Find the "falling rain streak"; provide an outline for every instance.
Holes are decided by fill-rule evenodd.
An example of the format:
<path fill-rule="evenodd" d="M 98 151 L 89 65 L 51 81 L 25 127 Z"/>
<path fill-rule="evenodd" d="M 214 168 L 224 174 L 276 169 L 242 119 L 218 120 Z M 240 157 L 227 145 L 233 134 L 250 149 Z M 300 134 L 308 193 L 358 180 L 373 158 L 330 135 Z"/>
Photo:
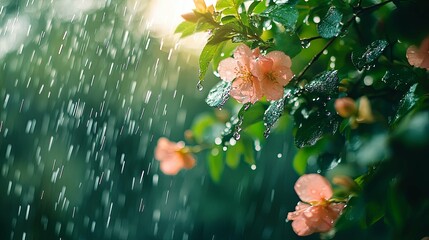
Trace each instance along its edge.
<path fill-rule="evenodd" d="M 286 188 L 283 179 L 285 169 L 276 156 L 265 159 L 266 163 L 260 162 L 261 143 L 254 143 L 257 150 L 256 163 L 241 170 L 246 172 L 245 177 L 230 176 L 231 182 L 225 185 L 217 185 L 209 180 L 204 154 L 199 154 L 196 170 L 172 177 L 162 174 L 152 154 L 158 137 L 165 136 L 177 141 L 184 140 L 184 133 L 201 113 L 209 110 L 203 99 L 210 82 L 198 82 L 198 55 L 203 45 L 200 41 L 187 45 L 173 37 L 174 28 L 179 22 L 167 21 L 168 32 L 161 32 L 159 15 L 168 20 L 169 15 L 163 12 L 175 8 L 170 1 L 128 1 L 65 0 L 43 1 L 0 1 L 0 56 L 2 60 L 0 99 L 0 184 L 2 213 L 1 220 L 5 224 L 0 230 L 0 239 L 211 239 L 240 238 L 252 233 L 253 223 L 261 226 L 256 235 L 260 239 L 268 239 L 279 231 L 273 222 L 265 224 L 262 219 L 279 215 L 274 203 L 285 197 L 280 189 Z M 235 130 L 235 139 L 239 142 L 243 119 L 240 114 Z M 280 145 L 281 157 L 286 158 L 292 154 L 292 150 Z M 183 11 L 192 11 L 193 1 Z M 252 110 L 250 105 L 243 108 L 243 112 Z M 227 194 L 216 194 L 222 187 Z M 158 10 L 157 18 L 151 15 Z"/>

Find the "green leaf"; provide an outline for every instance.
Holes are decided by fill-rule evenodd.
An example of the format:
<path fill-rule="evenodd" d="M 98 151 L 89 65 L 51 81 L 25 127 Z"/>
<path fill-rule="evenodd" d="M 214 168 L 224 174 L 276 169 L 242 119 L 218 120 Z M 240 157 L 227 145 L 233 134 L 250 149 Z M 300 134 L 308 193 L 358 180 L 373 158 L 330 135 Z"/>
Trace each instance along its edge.
<path fill-rule="evenodd" d="M 261 12 L 261 16 L 267 17 L 283 25 L 286 29 L 286 31 L 293 31 L 295 30 L 295 26 L 298 19 L 299 13 L 297 9 L 293 6 L 289 4 L 283 4 L 279 5 L 273 5 L 269 7 L 262 13 Z"/>
<path fill-rule="evenodd" d="M 382 53 L 387 46 L 388 46 L 388 42 L 384 40 L 376 40 L 366 47 L 366 49 L 362 51 L 358 51 L 352 52 L 351 58 L 354 65 L 358 70 L 362 70 L 365 68 L 370 68 L 371 66 L 378 58 Z"/>
<path fill-rule="evenodd" d="M 227 15 L 229 16 L 222 17 L 221 20 L 222 24 L 228 24 L 226 23 L 236 22 L 238 21 L 236 17 L 231 15 Z"/>
<path fill-rule="evenodd" d="M 399 106 L 394 119 L 394 122 L 396 122 L 400 119 L 402 118 L 415 106 L 419 99 L 415 92 L 416 90 L 417 84 L 414 84 L 409 90 L 405 96 L 400 100 Z"/>
<path fill-rule="evenodd" d="M 245 129 L 246 128 L 249 126 L 261 121 L 262 121 L 264 112 L 266 107 L 266 106 L 264 103 L 260 102 L 256 102 L 256 103 L 251 106 L 250 106 L 248 110 L 242 111 L 243 121 L 241 125 L 241 128 Z M 241 114 L 240 112 L 239 115 Z"/>
<path fill-rule="evenodd" d="M 383 133 L 379 133 L 368 136 L 363 142 L 362 139 L 357 140 L 359 143 L 359 148 L 354 151 L 356 155 L 356 159 L 357 163 L 364 167 L 369 166 L 373 166 L 373 165 L 386 159 L 389 155 L 388 148 L 388 138 L 387 134 Z"/>
<path fill-rule="evenodd" d="M 233 169 L 236 169 L 239 165 L 241 157 L 244 151 L 244 146 L 242 142 L 243 141 L 238 141 L 234 144 L 236 145 L 232 145 L 228 146 L 226 153 L 226 162 L 227 166 Z"/>
<path fill-rule="evenodd" d="M 187 36 L 189 36 L 195 33 L 196 31 L 197 24 L 193 22 L 184 21 L 177 26 L 175 30 L 175 33 L 179 33 L 181 34 L 181 38 L 183 38 Z"/>
<path fill-rule="evenodd" d="M 254 147 L 254 143 L 252 139 L 248 137 L 245 137 L 241 140 L 244 146 L 243 145 L 244 153 L 244 161 L 250 165 L 251 165 L 255 164 Z"/>
<path fill-rule="evenodd" d="M 209 172 L 211 177 L 214 182 L 219 182 L 221 178 L 224 169 L 223 156 L 223 151 L 219 147 L 212 149 L 212 150 L 208 155 L 208 162 Z"/>
<path fill-rule="evenodd" d="M 212 43 L 210 40 L 204 47 L 200 55 L 199 60 L 199 69 L 200 67 L 199 74 L 199 80 L 202 81 L 204 80 L 206 73 L 210 63 L 214 57 L 215 53 L 219 51 L 219 49 L 223 48 L 224 44 L 223 42 L 217 43 Z"/>
<path fill-rule="evenodd" d="M 279 32 L 274 34 L 274 46 L 269 49 L 272 50 L 277 50 L 281 51 L 285 53 L 292 58 L 299 54 L 302 50 L 301 45 L 301 41 L 298 36 L 297 34 L 290 34 L 286 32 Z"/>
<path fill-rule="evenodd" d="M 295 134 L 295 143 L 298 148 L 300 148 L 313 145 L 320 139 L 325 135 L 331 135 L 335 134 L 339 127 L 341 122 L 342 118 L 335 114 L 331 114 L 327 115 L 319 112 L 320 113 L 315 113 L 311 115 L 306 119 L 303 120 L 298 126 L 297 130 Z"/>
<path fill-rule="evenodd" d="M 382 79 L 380 79 L 390 87 L 396 90 L 404 91 L 408 88 L 413 84 L 417 82 L 417 76 L 413 70 L 411 68 L 407 67 L 402 67 L 392 66 L 389 70 L 388 69 Z"/>
<path fill-rule="evenodd" d="M 216 10 L 221 11 L 222 11 L 222 14 L 229 15 L 229 14 L 236 15 L 240 6 L 244 1 L 245 0 L 218 0 L 215 6 Z"/>
<path fill-rule="evenodd" d="M 255 124 L 262 121 L 262 117 L 264 113 L 265 109 L 265 104 L 260 102 L 256 102 L 255 104 L 247 103 L 243 105 L 237 114 L 237 116 L 232 118 L 230 122 L 227 123 L 227 127 L 224 129 L 223 134 L 222 142 L 224 143 L 229 141 L 233 137 L 237 139 L 241 137 L 240 132 Z"/>
<path fill-rule="evenodd" d="M 235 43 L 233 43 L 230 41 L 226 41 L 225 40 L 224 45 L 222 48 L 218 48 L 218 52 L 216 52 L 212 60 L 212 63 L 213 69 L 217 69 L 220 61 L 231 56 L 239 44 Z"/>
<path fill-rule="evenodd" d="M 250 27 L 249 18 L 248 13 L 246 12 L 242 12 L 241 14 L 240 12 L 240 17 L 241 21 L 243 24 L 244 25 L 248 27 Z"/>
<path fill-rule="evenodd" d="M 305 173 L 308 165 L 307 163 L 308 163 L 309 158 L 313 156 L 316 157 L 322 153 L 326 149 L 329 142 L 328 140 L 323 140 L 322 138 L 322 140 L 318 142 L 314 145 L 312 146 L 308 146 L 298 149 L 298 150 L 293 160 L 293 166 L 296 172 L 301 175 Z"/>
<path fill-rule="evenodd" d="M 369 202 L 366 204 L 365 211 L 365 225 L 367 226 L 371 226 L 375 223 L 379 221 L 384 215 L 385 213 L 385 208 L 378 203 L 374 202 Z"/>
<path fill-rule="evenodd" d="M 207 32 L 213 29 L 214 27 L 214 26 L 203 19 L 200 19 L 197 23 L 195 28 L 195 32 Z"/>
<path fill-rule="evenodd" d="M 210 91 L 205 101 L 208 105 L 212 107 L 221 108 L 229 98 L 229 93 L 231 89 L 231 82 L 223 81 L 221 81 L 215 85 Z"/>
<path fill-rule="evenodd" d="M 247 11 L 249 15 L 253 14 L 259 14 L 266 10 L 266 0 L 261 0 L 263 1 L 255 1 L 249 6 L 248 11 Z"/>
<path fill-rule="evenodd" d="M 398 127 L 396 132 L 394 133 L 393 138 L 396 141 L 401 142 L 402 146 L 403 147 L 419 149 L 417 148 L 426 149 L 429 144 L 429 110 L 425 110 L 416 113 L 410 117 L 407 121 L 402 121 Z M 416 153 L 410 153 L 411 155 Z"/>
<path fill-rule="evenodd" d="M 235 6 L 234 0 L 219 0 L 217 1 L 215 6 L 216 10 L 220 11 L 224 9 L 230 8 L 234 8 Z"/>
<path fill-rule="evenodd" d="M 300 175 L 304 174 L 306 171 L 307 166 L 307 162 L 308 158 L 313 154 L 309 151 L 308 152 L 308 148 L 303 148 L 299 149 L 295 156 L 293 160 L 293 167 L 296 172 Z"/>
<path fill-rule="evenodd" d="M 284 102 L 287 94 L 285 91 L 284 97 L 281 99 L 274 101 L 271 102 L 267 109 L 264 113 L 264 115 L 263 119 L 265 127 L 265 131 L 264 136 L 268 136 L 272 127 L 278 120 L 282 115 L 284 111 Z"/>
<path fill-rule="evenodd" d="M 338 11 L 336 7 L 330 7 L 325 16 L 318 25 L 317 28 L 318 32 L 322 38 L 330 38 L 335 37 L 339 35 L 341 31 L 341 22 L 343 15 L 340 11 Z"/>
<path fill-rule="evenodd" d="M 326 71 L 319 74 L 315 76 L 313 80 L 304 87 L 305 91 L 310 94 L 313 94 L 319 96 L 331 96 L 338 93 L 338 85 L 339 83 L 338 72 L 337 70 L 334 70 L 330 71 Z"/>
<path fill-rule="evenodd" d="M 196 117 L 192 125 L 191 129 L 194 137 L 197 142 L 203 142 L 208 141 L 213 142 L 214 140 L 218 135 L 218 130 L 220 127 L 220 123 L 218 126 L 216 118 L 212 115 L 207 113 L 206 114 L 198 115 L 200 116 Z"/>

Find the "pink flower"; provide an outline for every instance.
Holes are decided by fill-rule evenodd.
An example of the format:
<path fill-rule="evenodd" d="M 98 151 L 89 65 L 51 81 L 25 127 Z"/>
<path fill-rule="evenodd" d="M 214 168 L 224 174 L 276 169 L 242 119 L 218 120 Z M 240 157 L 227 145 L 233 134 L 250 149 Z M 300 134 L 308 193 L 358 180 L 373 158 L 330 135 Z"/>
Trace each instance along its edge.
<path fill-rule="evenodd" d="M 316 232 L 326 232 L 331 229 L 345 206 L 345 203 L 335 203 L 328 200 L 333 196 L 333 191 L 330 184 L 326 178 L 318 174 L 308 174 L 300 177 L 295 184 L 294 188 L 298 196 L 304 202 L 298 202 L 295 211 L 288 213 L 287 220 L 292 220 L 292 227 L 296 234 L 300 236 L 306 236 Z"/>
<path fill-rule="evenodd" d="M 291 71 L 291 67 L 292 63 L 290 57 L 286 55 L 280 51 L 273 51 L 263 56 L 259 56 L 256 61 L 256 65 L 257 67 L 252 70 L 253 74 L 258 77 L 261 83 L 261 87 L 267 100 L 277 100 L 283 97 L 284 90 L 284 86 L 289 83 L 293 76 L 293 72 Z"/>
<path fill-rule="evenodd" d="M 410 65 L 421 68 L 425 68 L 425 69 L 429 70 L 429 36 L 428 35 L 422 42 L 419 48 L 413 45 L 408 48 L 407 51 L 406 56 Z"/>
<path fill-rule="evenodd" d="M 290 57 L 279 51 L 273 51 L 265 55 L 261 55 L 258 47 L 252 51 L 247 45 L 241 43 L 234 52 L 234 57 L 225 59 L 219 63 L 218 70 L 221 79 L 225 81 L 232 82 L 232 87 L 230 93 L 231 96 L 241 103 L 245 103 L 249 102 L 253 103 L 257 101 L 265 95 L 268 100 L 277 100 L 283 98 L 284 87 L 292 79 L 293 74 L 290 68 L 292 63 Z"/>
<path fill-rule="evenodd" d="M 342 97 L 344 98 L 339 98 L 335 100 L 334 106 L 338 114 L 339 115 L 344 118 L 348 118 L 355 114 L 358 110 L 355 102 L 352 98 L 348 97 Z"/>
<path fill-rule="evenodd" d="M 187 149 L 182 141 L 177 143 L 169 141 L 166 137 L 161 137 L 158 141 L 155 150 L 155 157 L 160 163 L 160 168 L 163 173 L 169 175 L 176 175 L 182 168 L 189 169 L 195 166 L 196 162 L 194 157 L 190 153 L 188 147 Z"/>
<path fill-rule="evenodd" d="M 229 82 L 233 81 L 230 93 L 231 96 L 241 103 L 245 103 L 249 102 L 253 103 L 260 99 L 263 95 L 260 84 L 259 80 L 252 74 L 252 70 L 255 66 L 255 60 L 259 55 L 259 49 L 255 49 L 253 52 L 247 45 L 243 44 L 238 46 L 234 53 L 234 58 L 227 58 L 223 60 L 219 63 L 218 70 L 221 79 Z"/>

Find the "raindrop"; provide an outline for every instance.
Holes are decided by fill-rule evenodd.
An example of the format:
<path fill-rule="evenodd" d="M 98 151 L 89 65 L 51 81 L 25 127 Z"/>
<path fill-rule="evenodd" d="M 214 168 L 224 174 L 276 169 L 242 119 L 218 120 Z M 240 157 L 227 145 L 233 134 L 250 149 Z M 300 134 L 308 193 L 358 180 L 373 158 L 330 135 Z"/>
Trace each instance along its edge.
<path fill-rule="evenodd" d="M 302 48 L 309 48 L 311 44 L 311 40 L 307 39 L 303 40 L 302 39 L 301 44 Z"/>
<path fill-rule="evenodd" d="M 200 82 L 199 80 L 196 86 L 196 87 L 198 91 L 202 91 L 204 87 L 203 87 L 201 79 Z"/>
<path fill-rule="evenodd" d="M 234 132 L 233 136 L 235 140 L 239 140 L 241 137 L 240 133 L 238 132 Z"/>

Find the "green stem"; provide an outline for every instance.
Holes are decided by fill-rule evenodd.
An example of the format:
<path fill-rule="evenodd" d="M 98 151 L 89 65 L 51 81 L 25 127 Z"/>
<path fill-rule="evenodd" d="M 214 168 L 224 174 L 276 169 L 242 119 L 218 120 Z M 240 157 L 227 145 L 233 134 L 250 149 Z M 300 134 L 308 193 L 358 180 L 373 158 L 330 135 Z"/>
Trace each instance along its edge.
<path fill-rule="evenodd" d="M 190 146 L 186 147 L 189 152 L 192 153 L 198 153 L 204 150 L 209 149 L 213 147 L 213 145 L 205 144 L 207 145 L 200 145 Z"/>
<path fill-rule="evenodd" d="M 315 36 L 315 37 L 306 38 L 302 39 L 299 40 L 302 41 L 309 41 L 309 42 L 317 39 L 321 39 L 323 37 L 319 36 Z"/>

